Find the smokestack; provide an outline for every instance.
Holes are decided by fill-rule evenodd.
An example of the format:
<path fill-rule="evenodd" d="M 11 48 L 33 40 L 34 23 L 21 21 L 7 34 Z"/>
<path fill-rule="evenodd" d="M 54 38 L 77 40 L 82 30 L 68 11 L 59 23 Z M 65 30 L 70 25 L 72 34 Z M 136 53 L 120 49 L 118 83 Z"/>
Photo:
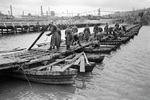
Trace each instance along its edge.
<path fill-rule="evenodd" d="M 10 5 L 10 15 L 13 16 L 12 9 L 12 5 Z"/>
<path fill-rule="evenodd" d="M 41 16 L 43 16 L 43 10 L 41 5 Z"/>
<path fill-rule="evenodd" d="M 98 12 L 98 16 L 102 15 L 101 14 L 101 11 L 99 7 Z"/>
<path fill-rule="evenodd" d="M 10 11 L 8 11 L 8 15 L 10 16 Z"/>

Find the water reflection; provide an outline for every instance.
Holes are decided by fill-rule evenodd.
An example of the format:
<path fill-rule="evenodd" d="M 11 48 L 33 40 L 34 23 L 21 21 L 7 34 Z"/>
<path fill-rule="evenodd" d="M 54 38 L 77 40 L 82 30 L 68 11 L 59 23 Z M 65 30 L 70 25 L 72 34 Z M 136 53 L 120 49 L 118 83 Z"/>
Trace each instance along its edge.
<path fill-rule="evenodd" d="M 0 100 L 5 100 L 9 99 L 14 100 L 47 100 L 56 98 L 54 99 L 58 100 L 64 98 L 70 98 L 74 95 L 76 90 L 75 86 L 71 85 L 49 85 L 34 83 L 33 82 L 29 84 L 27 81 L 23 81 L 12 78 L 8 78 L 8 77 L 4 79 L 3 79 L 0 84 L 1 88 L 0 89 Z"/>

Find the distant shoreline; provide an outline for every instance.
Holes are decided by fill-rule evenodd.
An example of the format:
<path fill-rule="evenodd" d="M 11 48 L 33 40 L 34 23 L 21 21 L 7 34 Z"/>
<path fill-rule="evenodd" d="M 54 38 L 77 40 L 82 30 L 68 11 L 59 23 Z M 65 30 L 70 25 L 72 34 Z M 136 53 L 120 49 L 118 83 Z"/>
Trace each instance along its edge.
<path fill-rule="evenodd" d="M 48 23 L 52 22 L 56 24 L 96 24 L 101 23 L 105 24 L 106 23 L 110 23 L 111 24 L 112 23 L 114 19 L 104 19 L 96 20 L 82 19 L 62 19 L 52 20 L 48 19 L 50 20 L 46 20 L 34 19 L 35 20 L 31 19 L 33 20 L 29 19 L 8 19 L 4 20 L 0 20 L 1 23 L 24 23 L 22 22 L 31 23 L 29 22 L 38 23 L 36 22 L 43 23 Z"/>

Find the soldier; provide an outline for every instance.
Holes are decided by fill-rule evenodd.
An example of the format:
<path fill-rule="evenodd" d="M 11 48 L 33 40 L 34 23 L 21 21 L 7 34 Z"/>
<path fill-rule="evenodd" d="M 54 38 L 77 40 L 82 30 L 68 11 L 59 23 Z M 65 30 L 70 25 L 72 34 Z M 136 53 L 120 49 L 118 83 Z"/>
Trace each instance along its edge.
<path fill-rule="evenodd" d="M 106 26 L 104 28 L 104 33 L 105 31 L 108 35 L 109 29 L 108 23 L 106 23 Z"/>
<path fill-rule="evenodd" d="M 91 33 L 90 34 L 90 30 L 88 24 L 87 24 L 84 30 L 84 38 L 87 42 L 88 41 Z"/>
<path fill-rule="evenodd" d="M 70 49 L 70 45 L 72 45 L 73 37 L 72 30 L 70 26 L 68 25 L 66 30 L 65 31 L 66 44 L 66 49 L 69 50 Z"/>
<path fill-rule="evenodd" d="M 78 29 L 75 25 L 72 29 L 73 43 L 72 41 L 73 46 L 75 44 L 79 44 L 77 45 L 81 46 L 80 41 L 80 36 L 78 32 Z"/>
<path fill-rule="evenodd" d="M 99 42 L 99 44 L 102 38 L 103 34 L 103 32 L 102 34 L 103 30 L 101 27 L 98 27 L 98 33 L 96 35 L 97 39 Z"/>
<path fill-rule="evenodd" d="M 120 32 L 119 25 L 120 24 L 116 23 L 114 29 L 113 28 L 113 33 L 114 39 L 118 39 L 119 33 Z"/>
<path fill-rule="evenodd" d="M 56 46 L 58 50 L 60 47 L 61 40 L 61 36 L 60 31 L 59 32 L 57 26 L 51 24 L 50 26 L 50 31 L 52 32 L 46 35 L 48 36 L 53 35 L 51 37 L 50 46 L 49 50 L 54 49 L 55 49 Z"/>
<path fill-rule="evenodd" d="M 93 29 L 94 34 L 94 38 L 96 38 L 96 34 L 98 33 L 98 25 L 95 25 Z"/>

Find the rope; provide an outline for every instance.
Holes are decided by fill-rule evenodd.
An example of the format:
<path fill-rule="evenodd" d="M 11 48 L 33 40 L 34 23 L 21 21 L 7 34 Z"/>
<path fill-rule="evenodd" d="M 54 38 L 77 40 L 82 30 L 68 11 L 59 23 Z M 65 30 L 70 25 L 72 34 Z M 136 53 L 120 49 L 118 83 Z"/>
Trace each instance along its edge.
<path fill-rule="evenodd" d="M 26 64 L 24 63 L 15 71 L 20 71 L 18 70 L 22 69 L 24 76 L 28 82 L 29 85 L 32 90 L 32 86 L 31 83 L 24 72 L 24 68 L 22 67 Z"/>
<path fill-rule="evenodd" d="M 31 83 L 24 72 L 23 66 L 21 69 L 23 70 L 23 73 L 26 79 L 27 80 L 30 87 L 32 90 L 32 86 Z"/>

